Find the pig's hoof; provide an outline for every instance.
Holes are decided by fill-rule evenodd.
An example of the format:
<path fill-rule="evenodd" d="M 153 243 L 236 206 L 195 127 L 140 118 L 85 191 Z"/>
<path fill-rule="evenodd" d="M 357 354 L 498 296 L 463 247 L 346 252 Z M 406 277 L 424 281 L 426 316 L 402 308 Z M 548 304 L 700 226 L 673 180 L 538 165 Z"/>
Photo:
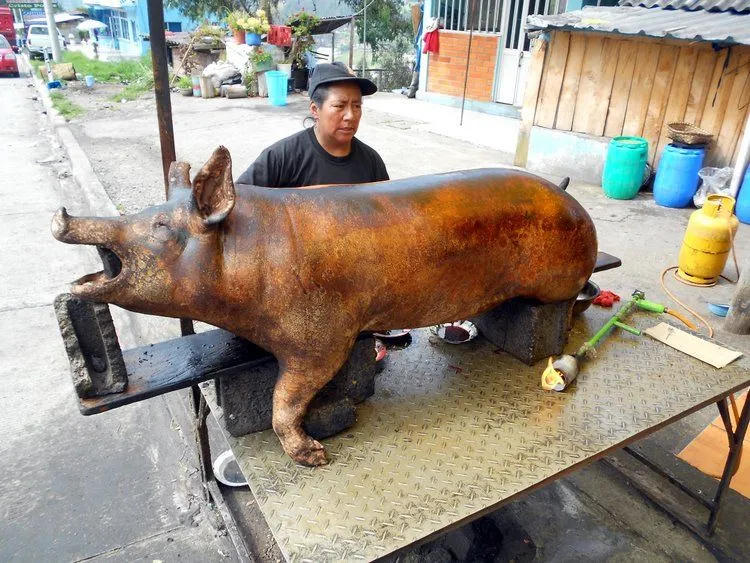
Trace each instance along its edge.
<path fill-rule="evenodd" d="M 290 455 L 296 462 L 306 466 L 314 467 L 324 465 L 328 463 L 324 447 L 316 440 L 309 438 L 304 441 L 303 445 Z"/>

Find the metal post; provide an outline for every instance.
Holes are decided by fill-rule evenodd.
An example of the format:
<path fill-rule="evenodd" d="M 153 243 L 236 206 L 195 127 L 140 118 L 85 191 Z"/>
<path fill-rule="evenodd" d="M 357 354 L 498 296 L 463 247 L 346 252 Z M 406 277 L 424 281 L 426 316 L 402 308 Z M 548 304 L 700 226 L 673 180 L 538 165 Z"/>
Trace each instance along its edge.
<path fill-rule="evenodd" d="M 61 62 L 62 58 L 58 35 L 56 24 L 54 18 L 54 14 L 52 4 L 52 0 L 43 0 L 44 7 L 49 37 L 52 49 L 53 60 L 56 62 Z"/>
<path fill-rule="evenodd" d="M 470 57 L 472 44 L 475 13 L 475 8 L 476 0 L 471 0 L 470 6 L 469 25 L 469 35 L 466 66 L 461 108 L 460 121 L 459 125 L 462 127 L 468 79 L 468 75 L 470 66 Z"/>
<path fill-rule="evenodd" d="M 165 191 L 168 195 L 168 175 L 170 164 L 176 160 L 176 152 L 175 148 L 169 85 L 167 53 L 165 42 L 163 4 L 162 0 L 148 0 L 149 33 L 151 48 L 157 115 L 159 130 Z"/>
<path fill-rule="evenodd" d="M 364 0 L 363 31 L 362 46 L 363 44 L 362 67 L 362 76 L 364 79 L 366 72 L 366 40 L 367 18 L 367 0 Z"/>
<path fill-rule="evenodd" d="M 331 32 L 331 53 L 330 60 L 329 62 L 333 63 L 335 60 L 335 32 Z"/>
<path fill-rule="evenodd" d="M 353 62 L 354 50 L 354 41 L 355 23 L 355 19 L 353 16 L 350 22 L 350 35 L 349 58 L 349 68 L 352 69 L 354 68 Z"/>

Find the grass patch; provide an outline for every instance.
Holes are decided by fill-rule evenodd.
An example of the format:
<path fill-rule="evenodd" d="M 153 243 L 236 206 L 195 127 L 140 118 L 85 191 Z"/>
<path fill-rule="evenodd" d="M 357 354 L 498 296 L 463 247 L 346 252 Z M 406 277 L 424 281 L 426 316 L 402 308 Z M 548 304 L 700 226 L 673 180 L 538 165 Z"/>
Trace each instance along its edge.
<path fill-rule="evenodd" d="M 82 115 L 85 110 L 80 106 L 69 100 L 63 93 L 54 90 L 49 93 L 52 100 L 53 107 L 60 112 L 61 115 L 67 120 Z"/>
<path fill-rule="evenodd" d="M 149 75 L 140 78 L 132 82 L 126 86 L 118 93 L 111 97 L 112 100 L 117 101 L 124 99 L 131 101 L 139 98 L 143 93 L 154 90 L 154 84 L 153 75 Z"/>
<path fill-rule="evenodd" d="M 63 58 L 64 62 L 73 64 L 77 73 L 84 75 L 92 75 L 97 82 L 133 82 L 141 78 L 145 75 L 152 74 L 152 67 L 150 55 L 145 55 L 139 59 L 135 59 L 116 61 L 102 61 L 90 59 L 80 52 L 74 51 L 64 51 Z"/>

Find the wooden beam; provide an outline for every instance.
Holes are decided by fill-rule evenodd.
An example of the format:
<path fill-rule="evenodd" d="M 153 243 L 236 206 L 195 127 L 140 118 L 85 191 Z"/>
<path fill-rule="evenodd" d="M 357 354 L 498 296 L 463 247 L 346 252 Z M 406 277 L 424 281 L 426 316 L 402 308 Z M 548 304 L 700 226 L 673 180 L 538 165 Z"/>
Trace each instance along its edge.
<path fill-rule="evenodd" d="M 582 34 L 571 33 L 570 43 L 563 84 L 557 111 L 557 116 L 555 124 L 555 128 L 561 130 L 571 130 L 576 107 L 575 108 L 584 56 L 586 48 L 586 36 Z"/>
<path fill-rule="evenodd" d="M 712 161 L 717 166 L 730 166 L 732 162 L 732 157 L 745 121 L 750 94 L 750 54 L 742 54 L 734 59 L 725 73 L 725 78 L 729 75 L 733 75 L 733 82 L 726 109 L 722 119 L 720 129 L 712 150 Z"/>
<path fill-rule="evenodd" d="M 698 55 L 694 76 L 691 84 L 686 108 L 684 118 L 685 122 L 697 125 L 701 119 L 711 80 L 712 73 L 718 57 L 718 54 L 712 50 L 701 50 Z"/>
<path fill-rule="evenodd" d="M 622 135 L 623 126 L 635 68 L 638 43 L 631 40 L 621 40 L 616 69 L 604 131 L 604 136 L 611 137 Z"/>
<path fill-rule="evenodd" d="M 652 90 L 642 134 L 649 144 L 648 161 L 653 163 L 660 137 L 674 75 L 679 54 L 679 48 L 671 45 L 662 45 L 659 52 L 659 57 Z"/>
<path fill-rule="evenodd" d="M 691 85 L 695 70 L 699 52 L 691 46 L 684 46 L 680 49 L 672 82 L 669 88 L 668 101 L 655 151 L 653 163 L 658 164 L 663 149 L 669 142 L 667 124 L 675 122 L 681 122 L 684 117 Z"/>
<path fill-rule="evenodd" d="M 573 131 L 585 133 L 601 137 L 604 131 L 617 63 L 619 48 L 619 43 L 611 38 L 587 40 L 586 54 L 582 70 L 573 125 Z"/>
<path fill-rule="evenodd" d="M 638 136 L 642 134 L 652 90 L 661 46 L 657 43 L 641 42 L 638 46 L 637 55 L 637 64 L 635 70 L 623 126 L 623 135 Z"/>
<path fill-rule="evenodd" d="M 548 56 L 544 69 L 542 84 L 536 110 L 534 123 L 540 126 L 550 128 L 554 127 L 558 104 L 564 77 L 570 41 L 570 32 L 554 32 L 551 37 Z"/>
<path fill-rule="evenodd" d="M 521 113 L 521 122 L 519 129 L 514 165 L 524 167 L 527 163 L 531 130 L 533 125 L 542 74 L 548 42 L 548 37 L 545 33 L 532 40 L 531 53 L 531 58 L 524 95 L 524 100 Z"/>

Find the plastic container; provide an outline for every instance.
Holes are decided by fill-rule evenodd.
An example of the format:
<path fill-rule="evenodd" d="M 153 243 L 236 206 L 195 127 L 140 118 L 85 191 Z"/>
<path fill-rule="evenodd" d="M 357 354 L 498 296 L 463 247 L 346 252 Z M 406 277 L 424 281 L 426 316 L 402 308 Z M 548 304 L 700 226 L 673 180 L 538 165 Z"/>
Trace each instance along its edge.
<path fill-rule="evenodd" d="M 93 88 L 94 84 L 95 84 L 95 80 L 94 76 L 90 75 L 86 75 L 85 78 L 85 84 L 87 88 Z"/>
<path fill-rule="evenodd" d="M 255 33 L 246 32 L 245 41 L 247 45 L 252 46 L 261 46 L 261 37 L 259 34 Z"/>
<path fill-rule="evenodd" d="M 713 194 L 708 196 L 702 208 L 692 213 L 684 236 L 679 258 L 678 277 L 694 284 L 705 285 L 712 285 L 716 283 L 726 264 L 739 223 L 733 212 L 735 201 L 731 196 Z"/>
<path fill-rule="evenodd" d="M 267 85 L 269 101 L 271 105 L 278 106 L 283 106 L 287 104 L 287 82 L 288 78 L 285 72 L 279 71 L 269 71 L 265 73 Z"/>
<path fill-rule="evenodd" d="M 660 160 L 655 178 L 653 192 L 655 202 L 661 206 L 675 208 L 684 208 L 690 204 L 698 188 L 699 178 L 698 172 L 702 167 L 705 154 L 705 147 L 688 148 L 678 147 L 671 144 L 666 146 Z"/>
<path fill-rule="evenodd" d="M 631 199 L 636 196 L 643 182 L 648 153 L 648 141 L 640 137 L 623 136 L 613 138 L 609 145 L 602 178 L 602 187 L 606 196 L 615 199 Z"/>
<path fill-rule="evenodd" d="M 742 222 L 746 224 L 750 224 L 750 166 L 747 167 L 737 198 L 735 209 L 736 217 Z"/>

